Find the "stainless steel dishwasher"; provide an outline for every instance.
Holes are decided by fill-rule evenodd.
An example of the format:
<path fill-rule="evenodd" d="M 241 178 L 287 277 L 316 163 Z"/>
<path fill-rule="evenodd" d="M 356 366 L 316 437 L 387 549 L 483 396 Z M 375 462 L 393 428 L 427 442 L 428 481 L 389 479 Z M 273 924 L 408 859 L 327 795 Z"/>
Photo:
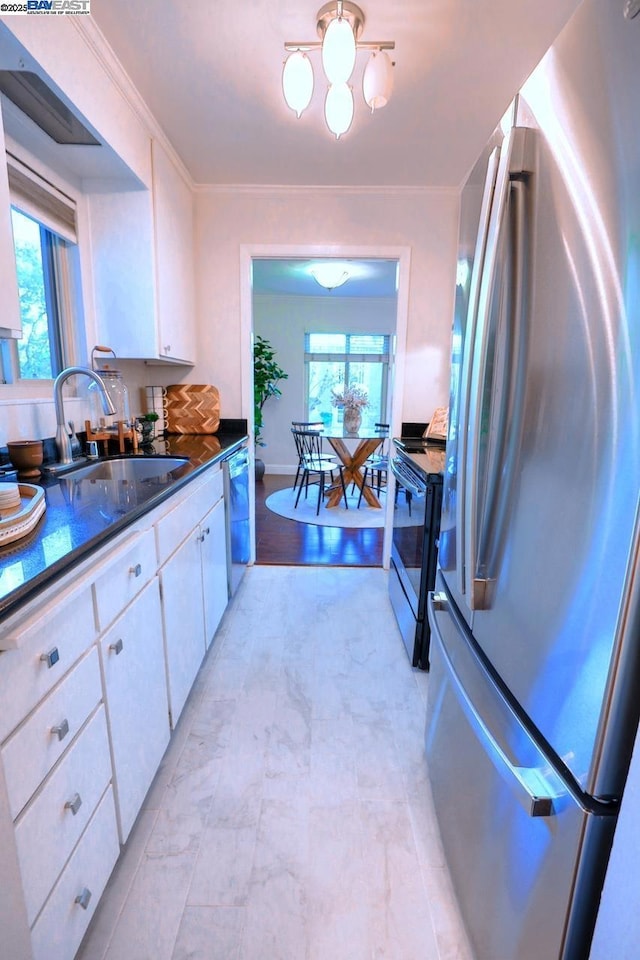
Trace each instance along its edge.
<path fill-rule="evenodd" d="M 249 484 L 249 453 L 246 445 L 227 455 L 222 461 L 226 524 L 228 585 L 229 597 L 233 596 L 241 580 L 250 556 Z"/>

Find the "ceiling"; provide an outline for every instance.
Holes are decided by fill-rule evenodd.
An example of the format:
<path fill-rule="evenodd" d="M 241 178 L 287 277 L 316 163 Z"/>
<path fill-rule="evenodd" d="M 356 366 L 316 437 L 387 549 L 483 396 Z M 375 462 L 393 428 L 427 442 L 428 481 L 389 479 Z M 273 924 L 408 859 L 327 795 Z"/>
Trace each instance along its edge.
<path fill-rule="evenodd" d="M 280 90 L 285 41 L 317 40 L 315 29 L 319 0 L 188 0 L 91 0 L 91 14 L 182 159 L 197 184 L 226 184 L 403 187 L 458 187 L 513 96 L 579 4 L 579 0 L 388 0 L 361 0 L 365 21 L 361 41 L 395 40 L 394 94 L 385 109 L 370 113 L 361 96 L 361 77 L 369 53 L 359 52 L 352 82 L 356 96 L 356 113 L 351 129 L 338 142 L 326 129 L 323 118 L 323 89 L 319 53 L 311 53 L 317 83 L 312 103 L 300 120 L 286 107 Z"/>
<path fill-rule="evenodd" d="M 325 263 L 324 259 L 261 259 L 253 259 L 252 270 L 252 285 L 254 293 L 265 295 L 274 295 L 334 298 L 348 298 L 391 299 L 396 298 L 398 265 L 397 260 L 373 259 L 344 260 L 332 258 L 331 263 L 348 274 L 348 278 L 343 284 L 332 289 L 325 289 L 315 280 L 311 272 L 315 265 Z"/>

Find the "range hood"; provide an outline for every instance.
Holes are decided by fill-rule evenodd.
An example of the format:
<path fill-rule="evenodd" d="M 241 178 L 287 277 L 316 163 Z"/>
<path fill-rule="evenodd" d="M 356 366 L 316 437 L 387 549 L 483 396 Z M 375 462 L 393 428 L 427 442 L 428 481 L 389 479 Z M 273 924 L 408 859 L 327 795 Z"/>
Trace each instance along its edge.
<path fill-rule="evenodd" d="M 100 143 L 62 101 L 57 95 L 52 92 L 37 74 L 27 71 L 0 70 L 0 91 L 41 129 L 58 144 L 73 145 L 100 145 Z"/>

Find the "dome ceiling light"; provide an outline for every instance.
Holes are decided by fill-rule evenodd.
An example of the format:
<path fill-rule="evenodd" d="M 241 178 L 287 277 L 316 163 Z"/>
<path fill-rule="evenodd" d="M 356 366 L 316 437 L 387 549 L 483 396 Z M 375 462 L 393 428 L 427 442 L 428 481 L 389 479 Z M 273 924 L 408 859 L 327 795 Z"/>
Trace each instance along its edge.
<path fill-rule="evenodd" d="M 351 275 L 344 263 L 337 261 L 326 261 L 313 264 L 309 269 L 309 272 L 319 285 L 330 291 L 342 285 L 349 279 Z"/>
<path fill-rule="evenodd" d="M 355 67 L 357 50 L 372 50 L 364 72 L 363 83 L 363 94 L 365 101 L 372 111 L 382 108 L 390 100 L 393 84 L 393 64 L 386 51 L 395 49 L 395 41 L 361 42 L 360 38 L 366 18 L 359 6 L 346 0 L 331 0 L 318 11 L 316 28 L 320 41 L 284 42 L 285 50 L 290 54 L 285 61 L 282 76 L 283 95 L 287 104 L 299 118 L 311 101 L 314 87 L 313 67 L 307 53 L 320 49 L 323 69 L 328 84 L 324 110 L 326 125 L 338 140 L 350 128 L 355 108 L 352 88 L 349 83 Z"/>

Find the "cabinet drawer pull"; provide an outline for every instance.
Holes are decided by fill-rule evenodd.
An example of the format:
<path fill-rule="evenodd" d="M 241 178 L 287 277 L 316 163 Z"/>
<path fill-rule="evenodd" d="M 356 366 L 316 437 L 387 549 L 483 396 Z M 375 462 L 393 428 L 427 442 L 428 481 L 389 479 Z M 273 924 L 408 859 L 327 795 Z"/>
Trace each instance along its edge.
<path fill-rule="evenodd" d="M 74 817 L 78 812 L 82 804 L 82 800 L 79 793 L 75 793 L 73 797 L 65 803 L 64 808 L 70 810 Z"/>
<path fill-rule="evenodd" d="M 134 566 L 130 566 L 129 572 L 136 578 L 140 576 L 142 572 L 142 566 L 139 562 Z"/>
<path fill-rule="evenodd" d="M 69 724 L 67 719 L 65 718 L 62 722 L 56 725 L 51 727 L 51 734 L 57 736 L 58 740 L 61 741 L 64 739 L 69 732 Z"/>
<path fill-rule="evenodd" d="M 85 887 L 78 896 L 77 895 L 74 902 L 79 905 L 82 909 L 86 910 L 89 904 L 92 894 L 90 890 Z"/>
<path fill-rule="evenodd" d="M 109 650 L 115 653 L 115 655 L 119 655 L 123 649 L 123 640 L 119 637 L 117 641 L 109 645 Z"/>
<path fill-rule="evenodd" d="M 41 654 L 40 660 L 46 663 L 49 668 L 53 667 L 60 659 L 59 652 L 57 647 L 53 647 L 52 649 L 45 653 Z"/>

